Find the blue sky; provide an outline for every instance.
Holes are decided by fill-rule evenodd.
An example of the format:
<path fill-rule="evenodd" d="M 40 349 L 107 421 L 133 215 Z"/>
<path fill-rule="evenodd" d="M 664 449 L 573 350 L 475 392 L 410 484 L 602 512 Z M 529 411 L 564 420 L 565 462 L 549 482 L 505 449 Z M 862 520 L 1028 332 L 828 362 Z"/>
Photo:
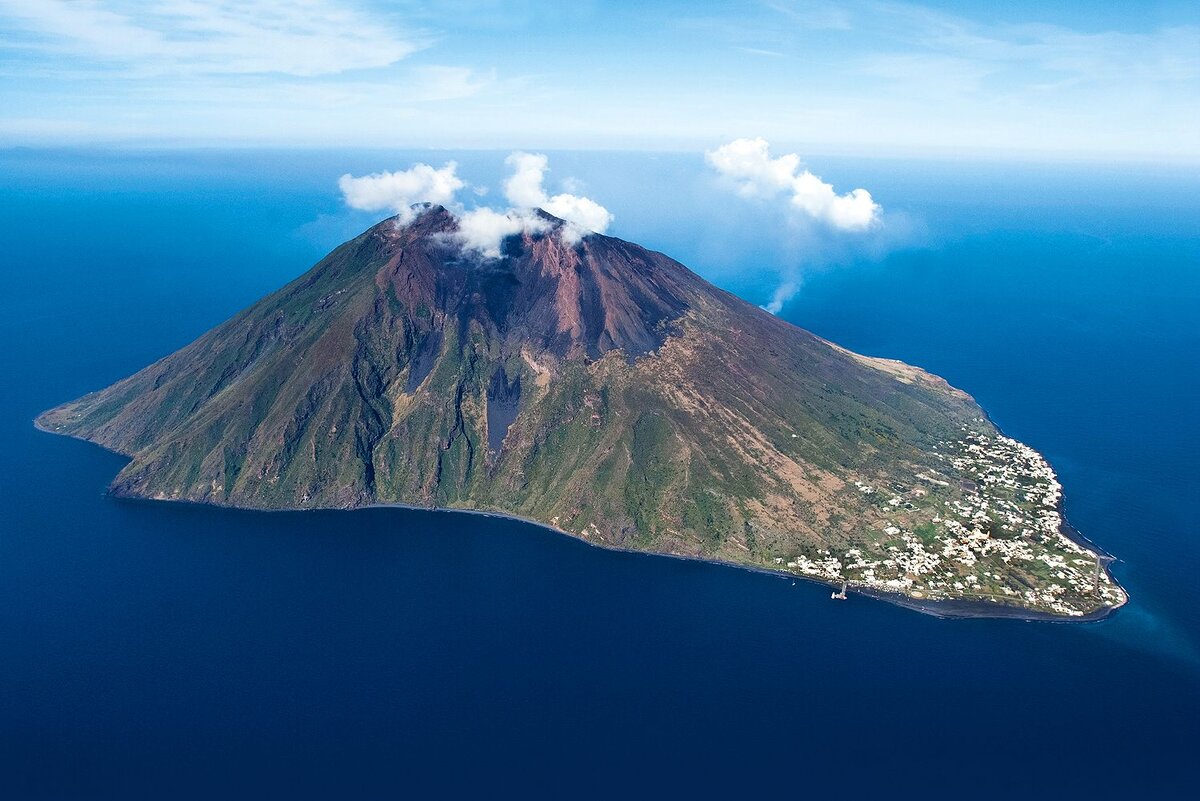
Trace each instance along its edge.
<path fill-rule="evenodd" d="M 983 155 L 1195 162 L 1200 159 L 1200 4 L 1192 2 L 1010 2 L 1002 3 L 808 2 L 509 2 L 375 3 L 364 0 L 131 0 L 124 2 L 0 0 L 0 145 L 161 144 L 700 150 L 739 136 L 763 136 L 781 148 L 810 153 L 959 156 Z"/>

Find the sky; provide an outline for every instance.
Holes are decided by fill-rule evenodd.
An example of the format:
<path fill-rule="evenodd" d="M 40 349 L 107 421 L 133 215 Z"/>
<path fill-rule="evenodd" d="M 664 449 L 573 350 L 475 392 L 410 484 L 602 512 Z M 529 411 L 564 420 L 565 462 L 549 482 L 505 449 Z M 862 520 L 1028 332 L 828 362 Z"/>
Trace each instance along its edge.
<path fill-rule="evenodd" d="M 801 2 L 538 2 L 534 0 L 451 0 L 431 3 L 349 0 L 0 0 L 0 145 L 247 146 L 648 150 L 705 151 L 734 139 L 763 137 L 781 150 L 809 154 L 1031 157 L 1200 163 L 1200 2 L 1012 1 L 1003 3 Z"/>

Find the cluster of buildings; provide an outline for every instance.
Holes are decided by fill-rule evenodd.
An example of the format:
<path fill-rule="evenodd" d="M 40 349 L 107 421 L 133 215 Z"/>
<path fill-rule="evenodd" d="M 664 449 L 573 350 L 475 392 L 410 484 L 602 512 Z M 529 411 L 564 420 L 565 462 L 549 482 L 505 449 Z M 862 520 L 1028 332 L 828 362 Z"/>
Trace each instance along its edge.
<path fill-rule="evenodd" d="M 984 435 L 965 430 L 962 440 L 940 443 L 937 454 L 945 469 L 916 474 L 919 485 L 901 490 L 897 485 L 882 489 L 857 480 L 853 488 L 873 501 L 887 519 L 876 542 L 836 553 L 827 549 L 793 557 L 785 566 L 801 575 L 922 598 L 991 600 L 1065 616 L 1082 616 L 1101 606 L 1119 606 L 1126 598 L 1102 567 L 1100 556 L 1066 536 L 1059 507 L 1062 489 L 1047 461 L 1030 447 L 1008 437 Z"/>

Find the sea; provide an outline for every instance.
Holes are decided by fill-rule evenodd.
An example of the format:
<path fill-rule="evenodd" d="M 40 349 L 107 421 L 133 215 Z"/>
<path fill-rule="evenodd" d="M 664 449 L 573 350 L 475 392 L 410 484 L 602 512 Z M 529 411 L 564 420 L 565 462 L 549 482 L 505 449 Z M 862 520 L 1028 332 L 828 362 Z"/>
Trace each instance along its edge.
<path fill-rule="evenodd" d="M 828 587 L 720 565 L 605 550 L 517 521 L 435 511 L 256 512 L 111 498 L 104 489 L 125 460 L 98 447 L 34 430 L 37 412 L 115 381 L 179 347 L 293 277 L 381 216 L 346 209 L 336 189 L 338 176 L 456 160 L 468 203 L 498 203 L 504 152 L 161 149 L 0 150 L 0 797 L 137 799 L 490 797 L 1200 798 L 1200 168 L 1191 165 L 809 156 L 808 167 L 841 190 L 865 186 L 884 209 L 878 229 L 853 236 L 794 219 L 780 199 L 741 197 L 712 177 L 700 153 L 550 153 L 553 183 L 596 198 L 615 214 L 610 233 L 667 253 L 716 283 L 854 351 L 918 364 L 974 395 L 1004 432 L 1043 452 L 1061 476 L 1070 523 L 1108 554 L 1132 601 L 1106 621 L 1085 624 L 937 618 L 860 596 L 831 602 Z"/>

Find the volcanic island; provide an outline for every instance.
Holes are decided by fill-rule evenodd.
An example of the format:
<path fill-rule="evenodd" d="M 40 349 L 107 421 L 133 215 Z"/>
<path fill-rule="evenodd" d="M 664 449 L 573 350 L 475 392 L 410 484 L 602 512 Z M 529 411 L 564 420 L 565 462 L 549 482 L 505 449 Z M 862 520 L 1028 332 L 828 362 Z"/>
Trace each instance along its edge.
<path fill-rule="evenodd" d="M 109 387 L 45 412 L 35 422 L 41 429 L 96 443 L 131 459 L 109 487 L 112 495 L 277 510 L 393 505 L 502 514 L 550 527 L 599 546 L 709 560 L 820 581 L 835 587 L 946 616 L 1001 616 L 1062 620 L 1098 620 L 1126 602 L 1127 596 L 1108 571 L 1110 558 L 1076 534 L 1062 515 L 1062 486 L 1039 452 L 1001 433 L 969 395 L 915 366 L 854 354 L 716 287 L 674 260 L 617 238 L 586 232 L 544 212 L 492 256 L 463 248 L 453 212 L 428 205 L 378 224 L 337 248 L 305 274 L 172 354 Z"/>

